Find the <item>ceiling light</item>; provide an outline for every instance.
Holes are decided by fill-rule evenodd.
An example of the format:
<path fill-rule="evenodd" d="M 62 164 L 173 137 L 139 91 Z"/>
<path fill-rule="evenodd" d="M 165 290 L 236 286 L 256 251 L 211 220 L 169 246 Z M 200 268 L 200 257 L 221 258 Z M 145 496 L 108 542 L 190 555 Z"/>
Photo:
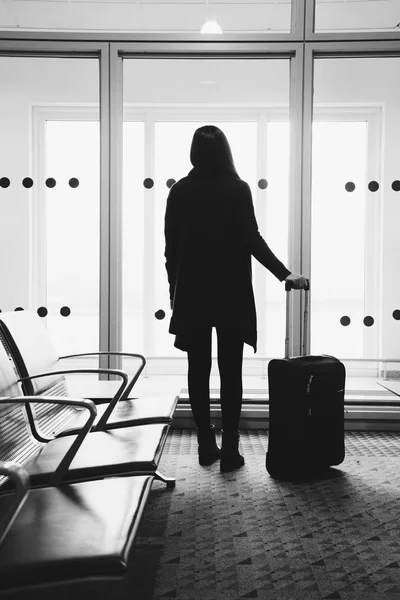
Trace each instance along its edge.
<path fill-rule="evenodd" d="M 223 33 L 221 28 L 219 24 L 217 23 L 216 19 L 207 19 L 203 25 L 201 29 L 201 34 L 221 34 Z"/>

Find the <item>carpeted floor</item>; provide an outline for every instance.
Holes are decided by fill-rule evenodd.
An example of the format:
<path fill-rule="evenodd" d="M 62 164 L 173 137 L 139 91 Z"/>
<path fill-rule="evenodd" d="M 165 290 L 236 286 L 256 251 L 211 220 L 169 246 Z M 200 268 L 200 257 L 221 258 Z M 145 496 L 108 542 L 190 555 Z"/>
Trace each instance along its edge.
<path fill-rule="evenodd" d="M 218 462 L 210 467 L 199 467 L 195 431 L 173 430 L 165 448 L 160 470 L 177 478 L 176 488 L 172 491 L 155 481 L 138 533 L 129 574 L 124 586 L 129 598 L 143 600 L 167 598 L 206 600 L 252 598 L 270 600 L 327 599 L 376 600 L 388 597 L 400 599 L 400 435 L 396 433 L 348 432 L 346 436 L 346 460 L 340 467 L 333 469 L 320 481 L 280 482 L 272 479 L 265 470 L 265 453 L 267 445 L 267 431 L 242 431 L 242 449 L 246 459 L 245 467 L 231 474 L 220 474 Z"/>

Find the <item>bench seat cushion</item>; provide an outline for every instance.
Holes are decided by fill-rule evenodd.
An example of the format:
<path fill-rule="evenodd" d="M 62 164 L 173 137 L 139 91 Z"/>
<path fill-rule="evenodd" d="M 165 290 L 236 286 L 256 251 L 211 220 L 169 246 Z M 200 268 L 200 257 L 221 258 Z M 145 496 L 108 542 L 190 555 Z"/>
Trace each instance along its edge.
<path fill-rule="evenodd" d="M 119 428 L 102 432 L 93 432 L 88 434 L 75 456 L 65 477 L 65 481 L 78 481 L 86 479 L 94 479 L 106 476 L 143 472 L 152 473 L 157 469 L 168 432 L 169 426 L 165 424 L 151 424 L 132 427 Z M 32 486 L 45 485 L 51 475 L 55 470 L 76 436 L 72 436 L 58 438 L 48 443 L 37 457 L 23 465 L 30 477 Z"/>
<path fill-rule="evenodd" d="M 109 577 L 122 576 L 127 568 L 128 555 L 153 481 L 153 476 L 132 476 L 64 485 L 56 488 L 31 489 L 27 499 L 0 548 L 0 590 L 49 582 L 56 582 L 92 577 Z M 0 497 L 0 510 L 4 510 L 11 493 Z"/>
<path fill-rule="evenodd" d="M 178 400 L 178 395 L 167 395 L 157 397 L 139 398 L 118 403 L 114 409 L 108 420 L 108 424 L 112 426 L 118 422 L 120 427 L 158 422 L 159 423 L 171 423 Z M 82 427 L 83 423 L 87 420 L 87 411 L 83 410 L 68 422 L 67 428 L 63 430 L 62 435 L 68 435 L 76 429 Z M 95 421 L 95 425 L 107 409 L 107 405 L 102 404 L 97 406 L 97 416 Z"/>

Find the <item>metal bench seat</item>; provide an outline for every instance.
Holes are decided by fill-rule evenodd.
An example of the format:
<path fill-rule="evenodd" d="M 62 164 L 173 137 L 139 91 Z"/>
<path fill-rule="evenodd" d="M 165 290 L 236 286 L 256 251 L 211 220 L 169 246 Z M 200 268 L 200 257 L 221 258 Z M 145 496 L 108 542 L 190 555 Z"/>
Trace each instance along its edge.
<path fill-rule="evenodd" d="M 0 473 L 11 475 L 20 488 L 0 497 L 0 515 L 7 515 L 6 519 L 0 520 L 0 537 L 4 539 L 0 546 L 0 590 L 13 590 L 65 582 L 94 578 L 104 580 L 122 578 L 127 570 L 129 553 L 132 547 L 153 479 L 151 475 L 124 477 L 78 483 L 27 491 L 20 470 L 9 464 L 0 464 Z"/>
<path fill-rule="evenodd" d="M 32 486 L 57 485 L 64 481 L 75 481 L 105 477 L 112 475 L 140 473 L 153 475 L 171 487 L 175 486 L 175 480 L 161 475 L 157 470 L 159 462 L 169 429 L 169 423 L 156 423 L 111 429 L 104 431 L 92 431 L 97 412 L 97 408 L 91 400 L 79 398 L 75 399 L 56 396 L 21 396 L 13 365 L 4 349 L 0 344 L 0 456 L 0 460 L 13 460 L 26 467 L 30 476 Z M 82 426 L 77 433 L 62 437 L 54 437 L 37 428 L 30 411 L 26 410 L 32 406 L 60 408 L 61 431 L 67 427 L 69 422 L 65 420 L 64 410 L 73 409 L 83 416 Z M 57 416 L 53 415 L 53 426 L 58 429 Z M 2 484 L 0 494 L 6 489 L 6 484 Z"/>
<path fill-rule="evenodd" d="M 104 477 L 132 474 L 151 474 L 168 484 L 176 482 L 159 474 L 157 470 L 169 428 L 167 424 L 150 424 L 136 427 L 112 430 L 105 432 L 93 432 L 86 436 L 63 476 L 64 482 L 98 479 Z M 32 487 L 48 485 L 62 459 L 66 455 L 73 441 L 77 439 L 76 434 L 71 436 L 54 439 L 45 445 L 39 454 L 25 463 L 24 467 L 30 478 L 30 483 Z"/>

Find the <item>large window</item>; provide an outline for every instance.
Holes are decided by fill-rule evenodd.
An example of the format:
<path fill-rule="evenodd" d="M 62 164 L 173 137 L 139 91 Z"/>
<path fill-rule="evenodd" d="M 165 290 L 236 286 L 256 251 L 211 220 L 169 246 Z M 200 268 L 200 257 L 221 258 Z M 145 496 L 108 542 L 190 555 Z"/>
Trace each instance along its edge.
<path fill-rule="evenodd" d="M 124 60 L 123 187 L 123 308 L 122 323 L 123 349 L 140 348 L 149 360 L 150 372 L 165 372 L 167 367 L 185 373 L 185 355 L 174 347 L 174 338 L 168 331 L 171 314 L 164 254 L 164 221 L 166 202 L 171 185 L 190 171 L 190 147 L 194 132 L 200 126 L 211 123 L 221 128 L 227 136 L 238 173 L 250 186 L 260 231 L 272 249 L 284 263 L 288 263 L 288 221 L 289 217 L 290 155 L 289 101 L 290 61 L 281 59 L 271 60 L 141 60 Z M 281 354 L 284 350 L 284 292 L 281 284 L 254 260 L 254 285 L 258 316 L 259 349 L 256 360 Z M 245 347 L 246 372 L 262 374 L 265 363 L 259 362 L 258 371 L 249 361 L 255 358 L 252 348 Z M 179 104 L 171 100 L 179 97 Z"/>
<path fill-rule="evenodd" d="M 185 355 L 175 349 L 168 328 L 170 315 L 164 257 L 163 221 L 170 185 L 189 171 L 189 145 L 195 128 L 206 123 L 217 123 L 227 134 L 240 175 L 250 183 L 260 231 L 277 256 L 292 269 L 311 276 L 311 320 L 310 353 L 330 353 L 347 359 L 348 375 L 369 374 L 371 387 L 382 368 L 396 375 L 397 365 L 379 364 L 378 359 L 400 357 L 400 293 L 398 273 L 400 172 L 398 163 L 400 39 L 398 1 L 342 2 L 306 1 L 213 5 L 224 33 L 216 38 L 198 36 L 200 5 L 179 21 L 172 15 L 185 12 L 184 3 L 178 3 L 161 26 L 164 8 L 151 2 L 129 6 L 132 12 L 142 11 L 132 35 L 99 33 L 90 35 L 65 32 L 52 34 L 7 32 L 0 43 L 0 123 L 1 135 L 0 216 L 3 231 L 0 240 L 0 310 L 33 309 L 43 316 L 61 354 L 87 349 L 140 351 L 149 359 L 146 374 L 185 373 Z M 245 375 L 265 376 L 268 358 L 284 355 L 284 286 L 253 260 L 253 276 L 258 318 L 258 354 L 246 348 Z M 302 295 L 293 293 L 290 338 L 292 353 L 299 353 L 304 337 L 301 322 Z M 20 19 L 19 28 L 39 26 L 40 14 L 31 9 Z M 107 24 L 111 29 L 116 18 L 132 3 L 120 3 Z M 70 26 L 79 21 L 73 11 L 84 10 L 84 3 L 71 3 Z"/>
<path fill-rule="evenodd" d="M 194 131 L 203 125 L 211 122 L 224 131 L 231 145 L 236 167 L 242 179 L 250 183 L 260 230 L 279 257 L 287 263 L 289 140 L 289 128 L 287 120 L 282 122 L 282 113 L 262 109 L 257 113 L 236 110 L 230 119 L 216 110 L 204 115 L 202 120 L 191 111 L 159 114 L 147 109 L 147 117 L 141 122 L 126 120 L 124 126 L 124 173 L 123 208 L 124 243 L 123 247 L 124 265 L 124 306 L 123 337 L 124 348 L 140 347 L 150 357 L 182 357 L 182 353 L 174 348 L 172 336 L 167 332 L 171 315 L 164 252 L 164 219 L 167 197 L 171 186 L 190 171 L 190 147 Z M 254 287 L 259 316 L 259 353 L 263 356 L 272 356 L 283 352 L 284 336 L 284 314 L 282 286 L 259 265 L 254 263 Z M 154 179 L 144 177 L 142 156 L 147 156 L 154 149 L 148 161 L 154 165 Z M 134 119 L 147 108 L 143 107 L 129 116 Z M 258 165 L 262 167 L 265 177 L 257 179 Z M 245 356 L 251 356 L 254 351 L 246 346 Z M 146 310 L 150 301 L 153 310 Z"/>

